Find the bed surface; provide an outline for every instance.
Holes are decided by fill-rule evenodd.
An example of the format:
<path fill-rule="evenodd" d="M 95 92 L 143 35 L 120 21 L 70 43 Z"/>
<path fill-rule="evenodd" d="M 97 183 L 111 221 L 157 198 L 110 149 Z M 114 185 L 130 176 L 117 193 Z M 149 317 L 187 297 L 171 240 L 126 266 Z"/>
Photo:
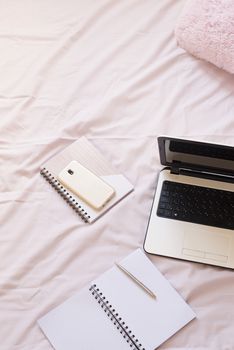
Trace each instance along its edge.
<path fill-rule="evenodd" d="M 50 345 L 36 324 L 37 319 L 66 299 L 136 248 L 142 247 L 160 165 L 156 141 L 158 135 L 182 136 L 234 145 L 234 80 L 233 76 L 207 63 L 194 58 L 178 47 L 173 32 L 175 24 L 184 4 L 183 0 L 76 1 L 33 0 L 10 0 L 1 5 L 0 18 L 0 77 L 0 262 L 0 350 L 51 350 Z M 161 349 L 234 350 L 234 271 L 156 256 L 150 256 L 151 260 L 186 300 L 197 314 L 197 319 L 162 345 Z M 94 224 L 86 226 L 39 174 L 39 167 L 50 157 L 83 135 L 87 137 L 119 171 L 123 173 L 134 185 L 135 191 Z"/>

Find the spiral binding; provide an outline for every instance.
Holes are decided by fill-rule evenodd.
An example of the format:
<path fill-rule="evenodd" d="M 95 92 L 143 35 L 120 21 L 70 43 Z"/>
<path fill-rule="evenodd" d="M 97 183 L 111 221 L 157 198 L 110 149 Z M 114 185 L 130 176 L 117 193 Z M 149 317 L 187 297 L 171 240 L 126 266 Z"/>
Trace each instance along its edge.
<path fill-rule="evenodd" d="M 48 181 L 51 185 L 62 197 L 77 213 L 85 223 L 88 223 L 90 218 L 88 214 L 80 205 L 70 194 L 66 189 L 46 168 L 42 168 L 40 172 L 43 177 L 44 177 L 46 181 Z"/>
<path fill-rule="evenodd" d="M 96 284 L 93 284 L 89 289 L 104 311 L 117 328 L 129 345 L 133 350 L 146 350 L 136 337 L 136 336 L 132 334 L 132 332 L 119 315 L 114 308 L 105 297 L 101 291 L 99 289 Z"/>

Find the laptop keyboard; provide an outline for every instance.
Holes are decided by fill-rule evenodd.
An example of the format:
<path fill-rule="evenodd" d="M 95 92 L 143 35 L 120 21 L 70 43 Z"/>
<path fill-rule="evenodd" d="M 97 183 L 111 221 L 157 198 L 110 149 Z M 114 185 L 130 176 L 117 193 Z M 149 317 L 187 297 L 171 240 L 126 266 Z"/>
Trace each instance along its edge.
<path fill-rule="evenodd" d="M 168 181 L 164 181 L 163 184 L 157 212 L 158 216 L 177 220 L 212 226 L 228 229 L 234 229 L 234 192 L 220 190 L 192 185 L 190 185 Z"/>

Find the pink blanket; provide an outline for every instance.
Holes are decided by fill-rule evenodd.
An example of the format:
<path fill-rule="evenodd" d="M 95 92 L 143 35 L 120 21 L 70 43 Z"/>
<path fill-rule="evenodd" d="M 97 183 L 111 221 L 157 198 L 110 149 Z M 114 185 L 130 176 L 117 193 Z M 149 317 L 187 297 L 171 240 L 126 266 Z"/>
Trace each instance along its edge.
<path fill-rule="evenodd" d="M 179 45 L 190 53 L 199 58 L 204 59 L 227 71 L 234 73 L 234 4 L 233 0 L 191 0 L 186 3 L 183 13 L 177 24 L 175 32 L 177 40 Z"/>

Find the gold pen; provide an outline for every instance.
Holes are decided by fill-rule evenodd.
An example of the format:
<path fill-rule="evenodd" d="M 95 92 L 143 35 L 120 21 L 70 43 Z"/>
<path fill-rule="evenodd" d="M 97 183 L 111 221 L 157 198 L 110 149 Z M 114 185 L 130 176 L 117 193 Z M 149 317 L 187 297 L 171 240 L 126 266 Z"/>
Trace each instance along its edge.
<path fill-rule="evenodd" d="M 117 263 L 115 263 L 116 266 L 126 274 L 141 287 L 148 293 L 151 297 L 156 298 L 156 295 L 147 287 L 133 275 L 126 269 L 124 267 Z"/>

